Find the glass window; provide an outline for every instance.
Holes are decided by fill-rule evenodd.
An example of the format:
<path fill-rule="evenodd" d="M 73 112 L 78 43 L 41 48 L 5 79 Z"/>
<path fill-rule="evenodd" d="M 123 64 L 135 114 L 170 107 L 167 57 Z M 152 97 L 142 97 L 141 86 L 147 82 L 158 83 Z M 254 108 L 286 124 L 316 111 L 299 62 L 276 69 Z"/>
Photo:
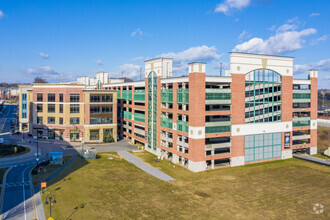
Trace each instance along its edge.
<path fill-rule="evenodd" d="M 22 104 L 22 109 L 27 109 L 27 104 Z"/>
<path fill-rule="evenodd" d="M 27 118 L 27 113 L 25 112 L 22 113 L 22 118 Z"/>
<path fill-rule="evenodd" d="M 48 113 L 55 113 L 55 104 L 48 104 Z"/>
<path fill-rule="evenodd" d="M 112 129 L 103 129 L 103 136 L 106 136 L 114 134 L 112 133 Z"/>
<path fill-rule="evenodd" d="M 37 101 L 39 102 L 43 102 L 43 93 L 37 93 Z"/>
<path fill-rule="evenodd" d="M 22 100 L 25 101 L 27 100 L 27 94 L 22 94 Z"/>
<path fill-rule="evenodd" d="M 59 96 L 59 102 L 63 102 L 63 93 L 60 93 Z"/>
<path fill-rule="evenodd" d="M 112 122 L 112 118 L 110 117 L 105 117 L 103 118 L 102 119 L 102 124 L 111 124 Z"/>
<path fill-rule="evenodd" d="M 59 113 L 63 113 L 63 104 L 60 104 L 59 107 Z"/>
<path fill-rule="evenodd" d="M 277 73 L 273 71 L 265 69 L 259 69 L 246 74 L 245 91 L 245 96 L 246 100 L 245 107 L 245 123 L 269 122 L 276 121 L 281 121 L 281 95 L 282 97 L 281 89 L 281 76 Z"/>
<path fill-rule="evenodd" d="M 48 117 L 48 124 L 55 124 L 55 117 Z"/>
<path fill-rule="evenodd" d="M 79 102 L 80 100 L 80 94 L 78 93 L 71 93 L 70 96 L 70 102 Z"/>
<path fill-rule="evenodd" d="M 70 113 L 79 113 L 80 109 L 79 108 L 79 104 L 70 104 Z"/>
<path fill-rule="evenodd" d="M 103 95 L 102 98 L 102 102 L 112 102 L 112 95 Z"/>
<path fill-rule="evenodd" d="M 90 130 L 90 140 L 99 140 L 99 130 Z"/>
<path fill-rule="evenodd" d="M 37 112 L 43 112 L 43 104 L 37 104 Z"/>
<path fill-rule="evenodd" d="M 71 117 L 70 120 L 70 124 L 79 124 L 79 119 L 81 118 L 77 117 Z"/>
<path fill-rule="evenodd" d="M 48 102 L 55 102 L 55 93 L 48 93 Z"/>
<path fill-rule="evenodd" d="M 43 122 L 43 117 L 39 117 L 41 116 L 37 117 L 37 124 L 42 124 Z"/>
<path fill-rule="evenodd" d="M 59 120 L 59 124 L 63 124 L 63 117 L 60 117 Z"/>
<path fill-rule="evenodd" d="M 100 107 L 98 106 L 91 106 L 90 109 L 90 113 L 100 113 Z"/>
<path fill-rule="evenodd" d="M 282 153 L 281 143 L 282 141 L 281 136 L 282 138 L 282 133 L 268 133 L 270 134 L 265 134 L 249 135 L 245 136 L 245 146 L 244 144 L 245 152 L 245 162 L 255 161 L 258 160 L 262 160 L 281 157 Z"/>
<path fill-rule="evenodd" d="M 100 102 L 100 96 L 98 95 L 90 95 L 90 102 Z"/>
<path fill-rule="evenodd" d="M 108 113 L 112 112 L 112 106 L 102 106 L 102 113 Z"/>

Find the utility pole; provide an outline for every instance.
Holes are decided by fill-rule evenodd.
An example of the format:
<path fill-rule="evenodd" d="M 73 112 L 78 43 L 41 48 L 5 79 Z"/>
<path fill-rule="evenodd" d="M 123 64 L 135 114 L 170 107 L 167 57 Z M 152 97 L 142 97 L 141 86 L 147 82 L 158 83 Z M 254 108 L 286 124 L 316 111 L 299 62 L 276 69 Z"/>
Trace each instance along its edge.
<path fill-rule="evenodd" d="M 220 63 L 220 76 L 222 76 L 222 63 Z"/>

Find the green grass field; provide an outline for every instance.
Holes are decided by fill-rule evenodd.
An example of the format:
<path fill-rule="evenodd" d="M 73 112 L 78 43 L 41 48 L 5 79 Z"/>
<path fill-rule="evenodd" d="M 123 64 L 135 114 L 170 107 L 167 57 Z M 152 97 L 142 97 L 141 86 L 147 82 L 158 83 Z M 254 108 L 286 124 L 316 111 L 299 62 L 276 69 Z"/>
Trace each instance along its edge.
<path fill-rule="evenodd" d="M 330 128 L 328 127 L 318 127 L 317 133 L 318 138 L 317 142 L 318 148 L 318 152 L 322 153 L 327 149 L 330 147 Z"/>
<path fill-rule="evenodd" d="M 33 185 L 36 186 L 40 184 L 40 183 L 44 181 L 50 176 L 54 173 L 61 168 L 62 168 L 62 165 L 49 164 L 41 169 L 40 168 L 40 172 L 35 175 L 32 176 L 33 181 Z M 63 158 L 64 164 L 68 162 L 72 159 L 73 156 L 64 156 Z"/>
<path fill-rule="evenodd" d="M 0 158 L 11 157 L 21 155 L 30 152 L 30 149 L 22 146 L 12 145 L 0 145 Z M 17 151 L 15 154 L 14 149 L 16 147 L 17 147 Z"/>
<path fill-rule="evenodd" d="M 138 157 L 177 179 L 176 181 L 165 182 L 143 172 L 114 153 L 102 153 L 100 159 L 86 161 L 79 158 L 51 181 L 47 191 L 56 196 L 57 203 L 52 206 L 52 214 L 55 219 L 106 219 L 249 219 L 324 219 L 329 216 L 330 206 L 330 168 L 296 159 L 283 160 L 231 168 L 220 169 L 198 173 L 193 173 L 179 166 L 169 166 L 167 161 L 154 162 L 155 156 L 147 152 L 135 153 Z M 323 204 L 325 209 L 323 215 L 316 215 L 313 210 L 313 206 L 317 203 Z M 49 218 L 49 206 L 44 206 L 46 217 Z M 45 202 L 45 193 L 42 198 Z"/>

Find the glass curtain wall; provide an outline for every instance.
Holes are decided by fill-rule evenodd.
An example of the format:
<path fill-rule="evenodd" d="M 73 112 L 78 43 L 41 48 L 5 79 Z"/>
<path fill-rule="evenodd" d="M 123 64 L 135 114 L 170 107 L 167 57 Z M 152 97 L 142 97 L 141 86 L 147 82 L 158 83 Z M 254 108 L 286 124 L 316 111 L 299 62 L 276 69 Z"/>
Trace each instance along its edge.
<path fill-rule="evenodd" d="M 282 108 L 282 90 L 282 83 L 281 76 L 277 73 L 273 71 L 265 69 L 258 69 L 246 74 L 245 79 L 245 123 L 253 123 L 268 122 L 281 121 Z"/>
<path fill-rule="evenodd" d="M 148 148 L 155 150 L 156 150 L 156 145 L 157 141 L 156 136 L 157 138 L 157 76 L 154 72 L 150 72 L 148 78 Z"/>

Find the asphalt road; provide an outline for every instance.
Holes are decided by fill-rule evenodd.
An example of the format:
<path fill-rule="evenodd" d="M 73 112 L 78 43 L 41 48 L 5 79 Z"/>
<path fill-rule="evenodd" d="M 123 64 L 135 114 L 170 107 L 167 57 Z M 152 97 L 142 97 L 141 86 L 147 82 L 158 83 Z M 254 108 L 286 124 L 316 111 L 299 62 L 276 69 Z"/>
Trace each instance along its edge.
<path fill-rule="evenodd" d="M 0 134 L 10 132 L 11 123 L 12 119 L 15 119 L 16 117 L 16 113 L 15 115 L 16 109 L 16 105 L 4 105 L 4 109 L 2 114 L 0 114 Z"/>
<path fill-rule="evenodd" d="M 25 165 L 24 164 L 18 166 L 11 169 L 7 176 L 5 188 L 5 193 L 3 199 L 4 202 L 2 210 L 2 219 L 34 219 L 35 216 L 33 204 L 32 199 L 33 201 L 32 193 L 31 189 L 32 185 L 29 173 L 35 164 Z"/>

